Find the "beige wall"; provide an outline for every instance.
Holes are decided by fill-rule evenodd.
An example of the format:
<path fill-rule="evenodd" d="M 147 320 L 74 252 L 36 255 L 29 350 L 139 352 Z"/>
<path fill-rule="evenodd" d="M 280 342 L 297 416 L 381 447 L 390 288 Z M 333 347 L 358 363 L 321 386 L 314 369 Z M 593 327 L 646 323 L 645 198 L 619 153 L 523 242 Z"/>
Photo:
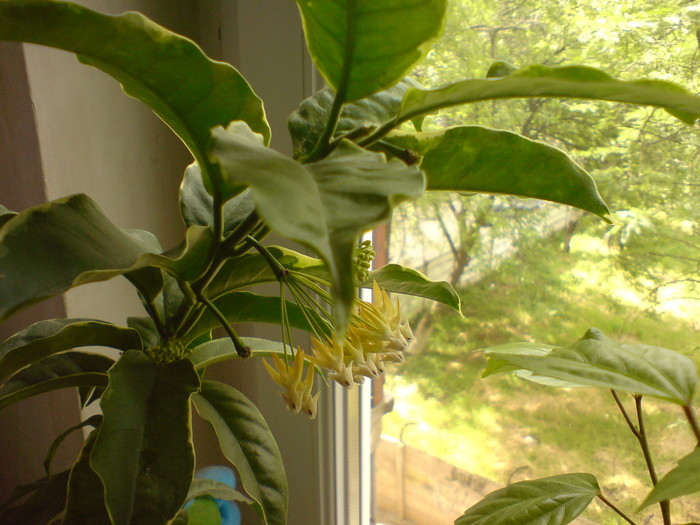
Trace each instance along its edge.
<path fill-rule="evenodd" d="M 9 100 L 3 82 L 26 67 L 25 85 L 12 86 L 16 96 L 10 104 L 0 105 L 0 137 L 15 136 L 9 144 L 23 144 L 21 148 L 0 147 L 0 163 L 15 167 L 0 174 L 0 200 L 17 209 L 74 193 L 86 193 L 96 200 L 109 218 L 120 227 L 146 229 L 156 234 L 167 249 L 178 242 L 183 230 L 177 207 L 177 191 L 184 168 L 190 161 L 190 155 L 167 127 L 142 104 L 124 95 L 116 82 L 98 70 L 82 65 L 69 53 L 33 46 L 15 47 L 6 55 L 15 61 L 0 60 L 0 99 Z M 294 2 L 287 0 L 208 0 L 201 2 L 177 0 L 77 0 L 85 6 L 112 13 L 138 9 L 165 26 L 199 41 L 210 55 L 232 61 L 249 80 L 255 91 L 265 99 L 267 114 L 273 128 L 273 147 L 288 153 L 291 148 L 286 129 L 286 117 L 312 89 L 310 72 Z M 213 371 L 215 376 L 240 388 L 259 404 L 282 448 L 290 484 L 290 523 L 332 523 L 332 480 L 321 481 L 319 473 L 331 456 L 323 440 L 329 436 L 330 398 L 326 394 L 321 416 L 315 422 L 287 412 L 261 367 L 251 362 L 230 364 Z M 43 454 L 55 435 L 79 419 L 76 395 L 69 390 L 38 398 L 0 412 L 0 500 L 12 486 L 41 477 Z M 71 290 L 65 297 L 65 315 L 62 299 L 44 304 L 42 311 L 26 313 L 4 327 L 6 336 L 35 319 L 64 316 L 99 318 L 122 324 L 128 315 L 143 315 L 139 300 L 123 278 Z M 206 425 L 195 422 L 199 466 L 223 461 Z M 79 445 L 78 436 L 66 443 L 63 464 L 67 466 Z M 267 327 L 250 328 L 256 336 L 274 335 Z M 25 133 L 34 136 L 34 147 L 26 140 Z M 19 112 L 16 101 L 23 99 L 26 105 Z M 17 182 L 12 189 L 6 179 Z"/>

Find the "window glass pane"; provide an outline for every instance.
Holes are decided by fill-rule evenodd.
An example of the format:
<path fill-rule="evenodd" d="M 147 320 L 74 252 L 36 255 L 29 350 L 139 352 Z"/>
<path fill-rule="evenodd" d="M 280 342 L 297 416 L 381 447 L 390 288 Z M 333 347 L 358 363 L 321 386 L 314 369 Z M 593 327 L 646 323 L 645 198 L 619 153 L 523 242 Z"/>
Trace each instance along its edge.
<path fill-rule="evenodd" d="M 401 297 L 401 309 L 409 316 L 416 338 L 404 362 L 389 369 L 382 387 L 374 385 L 374 475 L 374 522 L 390 525 L 450 523 L 487 493 L 512 482 L 571 472 L 595 473 L 605 494 L 639 523 L 662 523 L 658 505 L 634 513 L 650 489 L 649 476 L 637 442 L 607 389 L 554 389 L 504 374 L 481 379 L 486 360 L 482 348 L 521 340 L 568 346 L 594 326 L 615 340 L 672 348 L 699 363 L 698 341 L 700 235 L 699 214 L 700 181 L 697 170 L 698 132 L 658 109 L 574 100 L 531 99 L 481 103 L 446 110 L 425 119 L 425 131 L 468 123 L 509 130 L 563 149 L 591 173 L 616 219 L 613 225 L 574 209 L 539 201 L 492 195 L 435 194 L 396 209 L 386 245 L 389 260 L 418 268 L 432 278 L 451 281 L 462 296 L 464 319 L 443 307 Z M 602 68 L 614 77 L 629 80 L 646 77 L 670 80 L 696 91 L 699 11 L 659 0 L 535 0 L 507 1 L 453 0 L 444 37 L 414 75 L 429 88 L 470 77 L 484 77 L 492 63 L 502 60 L 518 68 L 532 63 L 553 66 L 581 64 Z M 658 473 L 669 471 L 695 444 L 681 408 L 644 397 L 645 421 Z M 700 499 L 695 496 L 673 502 L 673 522 L 684 523 L 700 520 Z M 595 501 L 576 523 L 618 524 L 626 521 Z M 626 408 L 633 414 L 632 396 L 622 395 Z"/>

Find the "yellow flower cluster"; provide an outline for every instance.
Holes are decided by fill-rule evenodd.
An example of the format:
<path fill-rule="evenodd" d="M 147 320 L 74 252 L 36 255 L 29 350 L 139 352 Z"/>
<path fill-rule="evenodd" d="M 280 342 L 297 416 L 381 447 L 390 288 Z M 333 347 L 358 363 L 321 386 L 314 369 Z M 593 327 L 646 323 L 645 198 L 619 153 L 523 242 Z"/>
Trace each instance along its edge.
<path fill-rule="evenodd" d="M 373 303 L 359 301 L 356 312 L 348 329 L 343 342 L 312 339 L 313 354 L 309 359 L 313 364 L 330 371 L 329 378 L 346 387 L 350 387 L 354 383 L 362 383 L 365 377 L 375 378 L 384 371 L 386 362 L 399 362 L 404 360 L 403 351 L 413 339 L 413 334 L 407 321 L 401 319 L 400 306 L 398 299 L 394 305 L 386 292 L 374 282 L 373 287 L 374 298 Z"/>
<path fill-rule="evenodd" d="M 275 354 L 274 358 L 276 369 L 263 360 L 265 366 L 273 380 L 285 389 L 281 394 L 290 410 L 296 412 L 303 411 L 313 418 L 316 413 L 318 393 L 312 396 L 313 376 L 315 366 L 329 371 L 329 378 L 346 387 L 350 387 L 354 383 L 362 384 L 366 377 L 375 378 L 384 371 L 386 362 L 400 362 L 404 360 L 403 352 L 413 339 L 413 334 L 407 321 L 401 319 L 399 299 L 392 303 L 386 291 L 380 288 L 375 281 L 373 285 L 374 298 L 372 303 L 359 300 L 356 311 L 342 343 L 333 339 L 320 340 L 312 337 L 312 356 L 307 356 L 301 349 L 297 349 L 293 365 L 289 366 Z M 305 379 L 302 380 L 305 359 L 310 363 Z"/>

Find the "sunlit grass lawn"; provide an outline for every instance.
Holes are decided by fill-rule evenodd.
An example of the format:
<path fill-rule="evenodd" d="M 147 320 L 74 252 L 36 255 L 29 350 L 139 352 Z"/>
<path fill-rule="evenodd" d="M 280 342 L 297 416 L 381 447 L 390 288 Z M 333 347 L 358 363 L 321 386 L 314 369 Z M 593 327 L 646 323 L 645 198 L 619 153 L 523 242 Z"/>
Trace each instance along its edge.
<path fill-rule="evenodd" d="M 596 475 L 606 495 L 631 514 L 649 490 L 648 475 L 636 441 L 625 424 L 609 391 L 598 389 L 552 389 L 507 376 L 479 378 L 485 361 L 480 348 L 510 342 L 527 340 L 553 344 L 570 344 L 593 325 L 615 339 L 668 347 L 696 358 L 697 331 L 689 321 L 645 311 L 646 306 L 633 290 L 625 289 L 622 277 L 607 266 L 597 244 L 583 236 L 568 255 L 557 249 L 557 240 L 547 241 L 521 254 L 462 293 L 465 318 L 445 312 L 440 314 L 423 353 L 409 358 L 389 376 L 387 387 L 396 393 L 395 411 L 384 418 L 383 432 L 399 437 L 403 429 L 404 441 L 470 471 L 502 483 L 569 472 L 589 472 Z M 647 424 L 658 471 L 663 474 L 675 465 L 676 460 L 692 451 L 694 443 L 680 407 L 645 398 Z M 685 520 L 700 518 L 700 498 L 695 497 L 673 504 Z M 593 506 L 585 515 L 601 523 L 625 523 L 611 512 Z M 642 524 L 651 513 L 659 514 L 656 506 L 645 511 Z"/>

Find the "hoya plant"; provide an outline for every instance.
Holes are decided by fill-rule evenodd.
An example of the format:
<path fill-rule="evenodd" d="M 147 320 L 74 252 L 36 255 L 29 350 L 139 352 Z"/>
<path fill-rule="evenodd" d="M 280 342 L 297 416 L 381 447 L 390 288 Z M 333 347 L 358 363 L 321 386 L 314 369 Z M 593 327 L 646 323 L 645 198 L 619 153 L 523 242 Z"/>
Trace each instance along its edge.
<path fill-rule="evenodd" d="M 314 416 L 319 400 L 318 384 L 331 380 L 347 387 L 381 373 L 387 363 L 400 360 L 413 335 L 392 292 L 438 301 L 459 312 L 459 297 L 447 283 L 432 281 L 414 270 L 393 264 L 369 271 L 372 247 L 358 243 L 361 235 L 389 217 L 393 206 L 431 191 L 507 194 L 571 205 L 605 218 L 609 212 L 589 174 L 559 149 L 514 133 L 467 124 L 435 132 L 422 132 L 423 119 L 449 106 L 518 97 L 576 97 L 661 107 L 689 125 L 700 116 L 700 99 L 678 86 L 658 80 L 621 81 L 593 68 L 495 65 L 484 78 L 465 80 L 436 89 L 423 89 L 408 76 L 442 30 L 447 0 L 416 2 L 363 0 L 297 1 L 310 55 L 328 86 L 303 102 L 288 120 L 295 151 L 289 157 L 269 148 L 270 132 L 262 102 L 235 67 L 208 59 L 194 42 L 164 29 L 135 12 L 111 17 L 71 3 L 44 0 L 4 0 L 0 2 L 0 39 L 44 45 L 74 53 L 82 63 L 98 68 L 120 82 L 125 93 L 147 104 L 187 146 L 194 160 L 182 177 L 179 205 L 186 230 L 180 245 L 164 250 L 149 231 L 119 229 L 87 195 L 72 195 L 25 210 L 0 209 L 0 321 L 26 306 L 85 284 L 124 276 L 133 286 L 144 307 L 121 326 L 95 319 L 46 319 L 24 329 L 0 345 L 0 408 L 49 390 L 77 387 L 83 407 L 98 402 L 101 413 L 80 425 L 93 428 L 72 468 L 18 488 L 0 512 L 3 522 L 116 524 L 216 523 L 216 517 L 201 521 L 211 497 L 249 502 L 266 524 L 286 524 L 288 488 L 278 447 L 257 407 L 232 385 L 205 379 L 206 367 L 227 359 L 262 359 L 289 410 Z M 223 453 L 237 471 L 242 493 L 220 484 L 193 479 L 194 455 L 190 422 L 193 409 L 214 427 Z M 240 337 L 235 327 L 240 321 L 279 324 L 278 341 Z M 270 231 L 301 245 L 314 256 L 264 242 Z M 278 295 L 261 295 L 245 289 L 261 282 L 278 283 Z M 311 333 L 309 349 L 294 345 L 292 327 Z M 118 350 L 116 360 L 86 349 L 96 345 Z M 372 302 L 356 300 L 359 286 L 374 289 Z"/>

